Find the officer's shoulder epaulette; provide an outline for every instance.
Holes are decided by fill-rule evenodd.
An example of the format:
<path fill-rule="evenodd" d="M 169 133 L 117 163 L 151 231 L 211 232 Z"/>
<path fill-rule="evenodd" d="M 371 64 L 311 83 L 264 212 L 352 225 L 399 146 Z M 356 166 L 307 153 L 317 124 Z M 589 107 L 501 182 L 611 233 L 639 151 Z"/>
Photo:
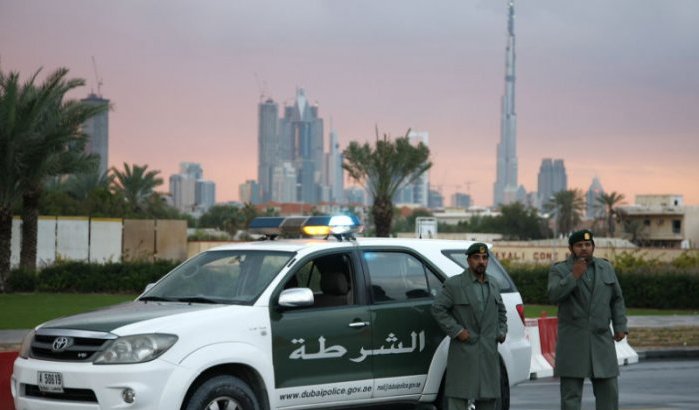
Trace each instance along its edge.
<path fill-rule="evenodd" d="M 563 264 L 567 261 L 557 261 L 559 262 L 555 262 L 554 265 L 554 266 L 562 264 Z"/>

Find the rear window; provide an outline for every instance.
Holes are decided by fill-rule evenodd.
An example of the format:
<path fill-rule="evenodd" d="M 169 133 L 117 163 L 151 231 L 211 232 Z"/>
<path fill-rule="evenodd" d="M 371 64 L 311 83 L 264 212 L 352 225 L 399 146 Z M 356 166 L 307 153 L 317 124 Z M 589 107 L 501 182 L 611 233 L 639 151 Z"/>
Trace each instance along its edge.
<path fill-rule="evenodd" d="M 489 259 L 489 261 L 486 273 L 490 275 L 496 279 L 501 289 L 501 293 L 508 293 L 517 292 L 516 286 L 503 267 L 491 252 Z M 446 250 L 442 251 L 443 254 L 465 269 L 467 269 L 468 265 L 465 253 L 466 249 L 456 249 L 454 250 Z"/>

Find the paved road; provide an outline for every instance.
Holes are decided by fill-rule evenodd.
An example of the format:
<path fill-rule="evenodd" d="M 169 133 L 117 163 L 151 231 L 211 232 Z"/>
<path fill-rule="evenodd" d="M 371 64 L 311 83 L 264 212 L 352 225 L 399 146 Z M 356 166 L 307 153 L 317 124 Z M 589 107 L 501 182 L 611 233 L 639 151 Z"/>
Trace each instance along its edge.
<path fill-rule="evenodd" d="M 699 409 L 699 360 L 695 359 L 687 360 L 657 360 L 643 361 L 637 364 L 621 368 L 621 375 L 619 379 L 620 397 L 620 406 L 621 410 L 632 409 L 657 410 L 684 409 Z M 559 399 L 559 384 L 557 379 L 549 378 L 520 384 L 512 389 L 511 409 L 520 410 L 556 410 L 560 408 Z M 583 409 L 594 409 L 594 397 L 592 393 L 592 387 L 587 381 L 584 388 Z"/>

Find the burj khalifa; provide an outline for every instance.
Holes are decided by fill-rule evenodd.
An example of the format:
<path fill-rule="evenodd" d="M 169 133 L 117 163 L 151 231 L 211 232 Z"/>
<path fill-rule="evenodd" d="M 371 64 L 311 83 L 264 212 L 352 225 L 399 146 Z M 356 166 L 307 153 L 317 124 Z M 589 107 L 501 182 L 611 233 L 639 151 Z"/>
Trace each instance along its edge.
<path fill-rule="evenodd" d="M 515 55 L 514 12 L 514 0 L 509 0 L 508 30 L 505 73 L 505 92 L 502 98 L 501 131 L 501 139 L 497 146 L 497 159 L 496 180 L 494 184 L 494 206 L 511 203 L 518 200 L 518 171 L 516 141 L 515 83 Z"/>

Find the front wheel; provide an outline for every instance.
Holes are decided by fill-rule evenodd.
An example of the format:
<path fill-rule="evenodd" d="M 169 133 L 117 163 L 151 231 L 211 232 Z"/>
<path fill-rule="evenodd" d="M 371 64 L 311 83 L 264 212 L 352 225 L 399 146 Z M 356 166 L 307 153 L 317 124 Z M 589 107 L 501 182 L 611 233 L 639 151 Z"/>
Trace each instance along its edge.
<path fill-rule="evenodd" d="M 238 378 L 232 376 L 222 375 L 211 378 L 198 387 L 187 404 L 184 410 L 259 410 L 260 408 L 258 400 L 252 390 L 245 382 Z"/>

